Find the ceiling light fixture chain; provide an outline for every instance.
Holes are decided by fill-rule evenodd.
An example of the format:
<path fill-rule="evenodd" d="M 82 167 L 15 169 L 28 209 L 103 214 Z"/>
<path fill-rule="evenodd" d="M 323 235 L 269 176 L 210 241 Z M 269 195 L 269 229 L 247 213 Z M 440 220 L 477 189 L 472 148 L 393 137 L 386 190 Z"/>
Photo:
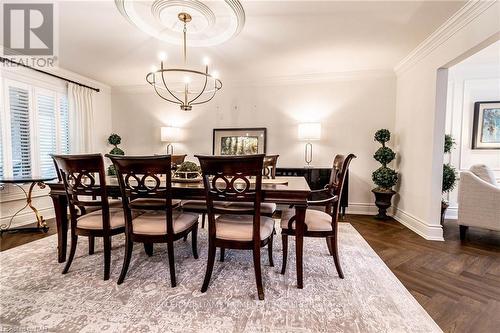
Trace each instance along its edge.
<path fill-rule="evenodd" d="M 178 18 L 183 24 L 183 48 L 184 68 L 165 68 L 164 63 L 166 56 L 164 53 L 160 53 L 160 69 L 153 68 L 146 76 L 147 82 L 152 85 L 156 94 L 165 100 L 171 103 L 179 104 L 181 109 L 185 111 L 191 110 L 193 105 L 197 105 L 206 103 L 213 99 L 218 91 L 222 88 L 222 82 L 217 76 L 216 72 L 210 74 L 208 65 L 208 61 L 205 61 L 205 71 L 203 72 L 187 68 L 187 25 L 192 19 L 190 14 L 183 12 L 178 14 Z M 171 88 L 176 85 L 175 80 L 168 82 L 174 74 L 184 74 L 184 83 L 182 91 Z M 158 74 L 161 78 L 161 83 L 159 83 L 156 77 Z M 197 82 L 192 82 L 192 77 L 197 78 Z M 194 98 L 189 97 L 194 94 Z"/>

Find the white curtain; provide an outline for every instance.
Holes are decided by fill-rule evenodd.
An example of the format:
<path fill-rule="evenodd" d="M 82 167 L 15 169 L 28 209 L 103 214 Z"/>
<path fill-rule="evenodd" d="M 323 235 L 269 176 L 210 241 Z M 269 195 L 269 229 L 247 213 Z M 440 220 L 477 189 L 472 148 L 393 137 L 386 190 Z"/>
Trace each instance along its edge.
<path fill-rule="evenodd" d="M 68 83 L 68 99 L 70 119 L 70 133 L 71 153 L 93 153 L 93 121 L 94 117 L 93 96 L 93 90 L 72 83 Z"/>

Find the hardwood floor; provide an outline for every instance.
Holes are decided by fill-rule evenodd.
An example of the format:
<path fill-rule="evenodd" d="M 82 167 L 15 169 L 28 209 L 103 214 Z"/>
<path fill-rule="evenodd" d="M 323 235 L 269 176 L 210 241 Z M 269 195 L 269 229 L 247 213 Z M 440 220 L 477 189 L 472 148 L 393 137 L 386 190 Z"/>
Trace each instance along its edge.
<path fill-rule="evenodd" d="M 444 226 L 445 242 L 427 241 L 394 220 L 383 222 L 377 221 L 370 216 L 348 215 L 345 221 L 352 224 L 430 315 L 445 332 L 498 332 L 500 325 L 500 233 L 470 228 L 465 242 L 460 242 L 458 228 L 455 221 L 446 221 Z M 23 234 L 4 234 L 0 240 L 1 251 L 56 233 L 54 221 L 49 219 L 48 224 L 50 228 L 49 233 Z"/>
<path fill-rule="evenodd" d="M 460 243 L 457 221 L 446 221 L 444 227 L 445 242 L 427 241 L 394 220 L 383 222 L 377 221 L 368 216 L 351 215 L 346 218 L 358 231 L 430 315 L 445 332 L 498 332 L 500 325 L 500 233 L 496 232 L 470 228 L 465 242 Z"/>

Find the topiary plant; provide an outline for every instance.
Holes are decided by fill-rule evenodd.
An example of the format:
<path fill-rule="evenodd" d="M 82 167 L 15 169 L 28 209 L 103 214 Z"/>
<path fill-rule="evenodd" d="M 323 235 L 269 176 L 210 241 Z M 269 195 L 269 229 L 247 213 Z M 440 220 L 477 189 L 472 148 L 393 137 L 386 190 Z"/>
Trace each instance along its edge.
<path fill-rule="evenodd" d="M 456 144 L 455 141 L 451 135 L 447 134 L 445 136 L 444 149 L 444 153 L 450 153 L 452 149 L 455 145 Z"/>
<path fill-rule="evenodd" d="M 386 129 L 380 129 L 375 133 L 374 137 L 375 141 L 379 142 L 383 146 L 377 150 L 373 156 L 375 160 L 376 160 L 383 165 L 372 173 L 372 178 L 373 182 L 377 185 L 376 191 L 392 192 L 392 187 L 397 184 L 398 179 L 398 175 L 396 171 L 386 166 L 394 160 L 396 155 L 392 149 L 384 145 L 390 140 L 390 131 Z"/>
<path fill-rule="evenodd" d="M 442 191 L 443 193 L 447 193 L 451 191 L 455 188 L 457 177 L 456 171 L 454 167 L 450 164 L 449 163 L 443 165 L 443 172 L 442 187 Z"/>
<path fill-rule="evenodd" d="M 442 193 L 445 194 L 451 192 L 455 187 L 457 179 L 457 174 L 455 168 L 449 163 L 443 165 Z M 455 141 L 451 135 L 447 134 L 445 136 L 444 149 L 444 153 L 451 153 L 451 151 L 455 145 Z M 443 198 L 443 202 L 445 202 L 444 200 Z"/>
<path fill-rule="evenodd" d="M 108 143 L 114 146 L 110 152 L 109 153 L 109 154 L 116 155 L 125 155 L 124 151 L 120 148 L 118 146 L 121 142 L 121 138 L 118 134 L 114 133 L 112 133 L 108 138 Z M 113 165 L 110 165 L 107 170 L 108 175 L 116 175 L 116 171 Z"/>

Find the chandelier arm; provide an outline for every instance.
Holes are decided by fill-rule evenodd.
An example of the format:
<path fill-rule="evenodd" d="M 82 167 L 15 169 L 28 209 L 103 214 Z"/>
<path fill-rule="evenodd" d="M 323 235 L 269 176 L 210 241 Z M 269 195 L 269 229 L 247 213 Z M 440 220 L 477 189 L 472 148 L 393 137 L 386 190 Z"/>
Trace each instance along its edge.
<path fill-rule="evenodd" d="M 195 103 L 190 104 L 193 105 L 197 105 L 209 102 L 210 101 L 214 98 L 216 94 L 219 89 L 215 89 L 214 87 L 214 91 L 212 95 L 209 99 Z"/>
<path fill-rule="evenodd" d="M 184 103 L 171 92 L 166 83 L 164 76 L 164 72 L 162 69 L 161 74 L 162 81 L 164 86 L 171 96 L 175 98 L 178 102 L 177 104 L 183 105 Z"/>
<path fill-rule="evenodd" d="M 172 100 L 171 100 L 165 97 L 161 94 L 160 93 L 156 87 L 155 83 L 154 85 L 153 83 L 152 85 L 157 95 L 161 98 L 168 101 L 169 102 L 176 104 L 182 105 L 183 104 L 176 101 Z"/>
<path fill-rule="evenodd" d="M 208 77 L 209 76 L 205 75 L 205 80 L 204 85 L 201 91 L 197 96 L 187 103 L 189 105 L 199 98 L 205 91 L 207 85 Z"/>

